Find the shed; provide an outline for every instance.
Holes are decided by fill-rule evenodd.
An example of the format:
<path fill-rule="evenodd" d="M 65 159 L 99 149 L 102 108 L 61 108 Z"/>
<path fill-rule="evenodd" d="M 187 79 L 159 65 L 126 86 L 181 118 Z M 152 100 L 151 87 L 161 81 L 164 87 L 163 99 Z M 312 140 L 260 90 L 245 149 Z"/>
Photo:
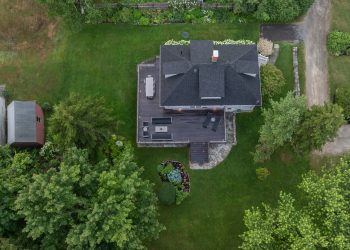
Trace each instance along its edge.
<path fill-rule="evenodd" d="M 44 143 L 44 115 L 41 107 L 34 101 L 14 101 L 7 107 L 7 122 L 8 138 L 7 142 L 12 146 L 29 147 L 33 147 L 42 146 Z"/>

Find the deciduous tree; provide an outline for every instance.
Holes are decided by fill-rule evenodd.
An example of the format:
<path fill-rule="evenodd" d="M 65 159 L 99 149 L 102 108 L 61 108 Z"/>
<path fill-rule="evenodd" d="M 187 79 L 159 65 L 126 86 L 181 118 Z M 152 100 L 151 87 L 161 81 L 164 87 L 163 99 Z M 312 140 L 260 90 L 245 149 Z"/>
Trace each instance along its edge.
<path fill-rule="evenodd" d="M 286 97 L 279 100 L 281 101 L 271 101 L 271 108 L 263 110 L 264 123 L 260 130 L 259 144 L 257 146 L 256 151 L 254 155 L 254 160 L 257 162 L 262 162 L 269 159 L 271 155 L 278 147 L 283 146 L 286 142 L 290 142 L 296 127 L 300 122 L 306 110 L 306 102 L 304 97 L 300 96 L 294 97 L 292 93 L 288 93 Z"/>
<path fill-rule="evenodd" d="M 299 188 L 304 192 L 301 198 L 305 205 L 300 207 L 295 205 L 295 199 L 289 194 L 281 193 L 278 205 L 276 208 L 263 204 L 262 208 L 253 208 L 245 212 L 244 220 L 247 230 L 242 236 L 243 242 L 240 248 L 249 250 L 250 249 L 350 249 L 350 201 L 349 197 L 350 189 L 349 181 L 350 177 L 350 158 L 343 159 L 334 167 L 324 170 L 321 175 L 311 172 L 304 176 Z M 299 200 L 298 204 L 302 204 Z"/>
<path fill-rule="evenodd" d="M 71 94 L 68 98 L 62 101 L 57 105 L 54 106 L 53 113 L 49 119 L 49 133 L 51 136 L 54 143 L 64 148 L 71 146 L 76 146 L 79 148 L 87 148 L 90 153 L 95 151 L 106 142 L 116 128 L 113 116 L 111 110 L 106 107 L 103 98 L 81 96 L 77 94 Z"/>
<path fill-rule="evenodd" d="M 335 104 L 326 104 L 323 106 L 314 106 L 309 109 L 305 114 L 293 137 L 293 143 L 294 147 L 297 152 L 309 152 L 313 150 L 319 150 L 327 142 L 333 139 L 336 135 L 339 128 L 344 122 L 344 117 L 342 113 L 342 108 Z"/>

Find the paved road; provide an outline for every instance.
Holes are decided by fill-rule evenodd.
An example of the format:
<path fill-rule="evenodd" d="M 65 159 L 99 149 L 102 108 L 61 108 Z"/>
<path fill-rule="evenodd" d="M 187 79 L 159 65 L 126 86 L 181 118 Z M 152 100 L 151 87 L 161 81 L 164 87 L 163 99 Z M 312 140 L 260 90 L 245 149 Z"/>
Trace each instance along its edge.
<path fill-rule="evenodd" d="M 327 143 L 320 152 L 315 152 L 316 154 L 327 155 L 339 155 L 350 151 L 350 125 L 343 125 L 339 130 L 337 136 L 334 140 L 334 141 Z"/>
<path fill-rule="evenodd" d="M 272 41 L 288 41 L 303 40 L 303 28 L 302 24 L 274 24 L 270 25 L 261 25 L 260 30 L 261 35 L 265 38 Z"/>
<path fill-rule="evenodd" d="M 261 34 L 263 37 L 273 41 L 304 41 L 305 45 L 306 81 L 306 91 L 307 101 L 309 106 L 316 105 L 322 105 L 329 100 L 328 72 L 327 57 L 328 57 L 326 45 L 327 35 L 329 30 L 330 16 L 330 0 L 316 0 L 309 10 L 302 22 L 298 23 L 282 25 L 283 24 L 267 25 L 261 25 Z"/>

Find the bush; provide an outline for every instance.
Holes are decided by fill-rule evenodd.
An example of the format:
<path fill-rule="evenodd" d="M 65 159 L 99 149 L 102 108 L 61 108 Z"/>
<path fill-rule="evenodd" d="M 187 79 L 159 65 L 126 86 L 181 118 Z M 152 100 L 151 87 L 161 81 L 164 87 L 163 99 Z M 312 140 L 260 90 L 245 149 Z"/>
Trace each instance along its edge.
<path fill-rule="evenodd" d="M 165 176 L 167 176 L 170 172 L 174 170 L 174 168 L 172 164 L 170 163 L 165 164 L 167 165 L 161 165 L 163 164 L 158 165 L 157 170 L 158 171 L 160 175 Z"/>
<path fill-rule="evenodd" d="M 44 112 L 51 112 L 52 111 L 52 107 L 50 103 L 49 102 L 45 102 L 42 104 L 42 108 Z"/>
<path fill-rule="evenodd" d="M 167 176 L 170 182 L 176 185 L 177 184 L 181 183 L 182 181 L 182 179 L 180 171 L 178 169 L 174 169 L 169 173 L 168 172 Z"/>
<path fill-rule="evenodd" d="M 273 42 L 267 39 L 261 38 L 260 37 L 258 44 L 257 43 L 258 51 L 259 53 L 265 56 L 269 56 L 272 55 L 273 51 Z"/>
<path fill-rule="evenodd" d="M 143 26 L 147 26 L 150 25 L 150 19 L 146 17 L 144 17 L 142 16 L 139 20 L 139 25 Z"/>
<path fill-rule="evenodd" d="M 180 205 L 190 194 L 189 192 L 184 192 L 180 190 L 177 189 L 176 192 L 176 205 Z"/>
<path fill-rule="evenodd" d="M 280 70 L 275 66 L 271 64 L 266 64 L 268 65 L 262 65 L 261 68 L 261 74 L 262 92 L 263 96 L 269 99 L 277 96 L 281 94 L 282 92 L 283 86 L 287 84 L 286 83 L 285 79 L 281 70 Z"/>
<path fill-rule="evenodd" d="M 256 175 L 258 179 L 262 181 L 266 179 L 270 174 L 269 170 L 267 168 L 261 167 L 259 168 L 257 168 L 256 171 Z"/>
<path fill-rule="evenodd" d="M 131 23 L 133 19 L 133 14 L 132 9 L 124 7 L 123 7 L 121 11 L 118 12 L 118 14 L 120 22 L 125 23 Z"/>
<path fill-rule="evenodd" d="M 335 100 L 336 104 L 337 104 L 343 108 L 343 113 L 346 120 L 350 119 L 350 89 L 344 88 L 338 88 L 336 91 L 335 95 Z"/>
<path fill-rule="evenodd" d="M 158 194 L 159 201 L 163 204 L 168 206 L 174 204 L 176 199 L 176 192 L 175 188 L 171 183 L 167 182 L 163 182 L 159 191 Z"/>
<path fill-rule="evenodd" d="M 345 32 L 333 31 L 335 32 L 331 32 L 328 36 L 327 46 L 329 51 L 332 55 L 338 56 L 343 55 L 350 55 L 350 34 L 349 32 Z"/>

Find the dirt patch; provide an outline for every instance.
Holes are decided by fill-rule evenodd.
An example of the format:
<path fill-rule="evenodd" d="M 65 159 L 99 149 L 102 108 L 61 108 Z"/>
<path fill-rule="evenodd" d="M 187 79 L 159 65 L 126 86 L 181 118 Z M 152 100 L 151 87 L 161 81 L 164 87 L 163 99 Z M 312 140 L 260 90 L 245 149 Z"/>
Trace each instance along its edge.
<path fill-rule="evenodd" d="M 328 69 L 327 61 L 328 55 L 326 46 L 327 36 L 330 25 L 330 0 L 317 0 L 310 9 L 307 14 L 304 21 L 304 30 L 305 34 L 304 38 L 305 44 L 305 53 L 306 75 L 306 93 L 308 104 L 309 106 L 316 105 L 323 105 L 324 103 L 329 101 Z"/>
<path fill-rule="evenodd" d="M 25 52 L 29 50 L 36 52 L 40 52 L 46 48 L 50 48 L 50 43 L 55 33 L 55 28 L 56 26 L 55 21 L 48 18 L 46 8 L 42 5 L 38 4 L 35 0 L 0 0 L 0 51 L 10 51 Z"/>

